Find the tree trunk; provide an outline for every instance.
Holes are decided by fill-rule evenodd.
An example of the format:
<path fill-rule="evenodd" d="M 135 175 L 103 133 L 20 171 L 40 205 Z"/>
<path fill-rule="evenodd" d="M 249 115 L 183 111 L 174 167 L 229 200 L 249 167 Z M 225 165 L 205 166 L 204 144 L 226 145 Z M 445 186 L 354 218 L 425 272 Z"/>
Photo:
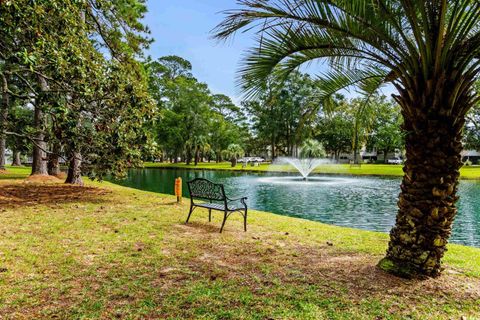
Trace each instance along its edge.
<path fill-rule="evenodd" d="M 54 176 L 59 176 L 61 173 L 59 159 L 59 155 L 61 151 L 61 146 L 57 143 L 55 143 L 53 147 L 52 152 L 48 157 L 48 166 L 47 164 L 48 170 L 48 174 Z"/>
<path fill-rule="evenodd" d="M 389 150 L 385 149 L 384 151 L 383 149 L 384 155 L 384 162 L 386 165 L 387 161 L 387 158 Z"/>
<path fill-rule="evenodd" d="M 3 133 L 7 128 L 7 120 L 10 102 L 10 95 L 8 92 L 8 80 L 6 76 L 3 77 L 2 94 L 2 102 L 0 106 L 0 170 L 5 170 L 6 160 L 5 154 L 6 150 L 6 134 Z"/>
<path fill-rule="evenodd" d="M 42 93 L 41 92 L 42 96 L 35 102 L 34 113 L 34 124 L 36 132 L 35 137 L 35 142 L 33 148 L 32 175 L 48 175 L 46 150 L 47 148 L 46 142 L 44 140 L 45 136 L 44 134 L 45 118 L 44 114 L 42 110 L 43 104 L 46 100 L 45 96 L 48 90 L 48 85 L 45 79 L 41 76 L 39 76 L 39 81 Z"/>
<path fill-rule="evenodd" d="M 232 157 L 231 160 L 231 166 L 234 167 L 237 165 L 237 158 L 236 157 Z"/>
<path fill-rule="evenodd" d="M 80 153 L 78 152 L 73 152 L 69 165 L 67 177 L 65 183 L 70 184 L 83 185 L 83 182 L 81 174 L 81 169 L 82 157 Z"/>
<path fill-rule="evenodd" d="M 271 149 L 272 163 L 275 160 L 276 156 L 276 149 L 275 136 L 276 135 L 272 134 L 271 141 Z"/>
<path fill-rule="evenodd" d="M 389 247 L 385 258 L 379 263 L 379 267 L 391 273 L 407 278 L 418 277 L 434 277 L 441 274 L 441 260 L 446 250 L 446 246 L 451 233 L 453 220 L 457 212 L 455 204 L 458 199 L 456 195 L 462 151 L 461 132 L 465 122 L 464 115 L 461 111 L 447 111 L 434 105 L 430 108 L 411 108 L 410 116 L 404 111 L 406 138 L 406 161 L 404 169 L 404 176 L 398 203 L 399 208 L 395 227 L 391 230 Z M 436 100 L 443 102 L 449 100 L 435 97 Z"/>
<path fill-rule="evenodd" d="M 6 170 L 6 166 L 5 168 L 6 162 L 6 158 L 5 154 L 6 150 L 6 138 L 3 134 L 1 137 L 0 135 L 0 170 Z"/>
<path fill-rule="evenodd" d="M 359 148 L 358 143 L 359 145 L 359 139 L 357 129 L 357 124 L 355 124 L 355 129 L 353 145 L 353 162 L 354 164 L 358 164 L 360 163 L 359 158 Z"/>
<path fill-rule="evenodd" d="M 199 154 L 200 150 L 197 146 L 195 153 L 194 165 L 197 166 L 199 161 Z"/>
<path fill-rule="evenodd" d="M 191 161 L 191 151 L 189 147 L 186 152 L 186 157 L 185 161 L 186 165 L 190 165 Z"/>
<path fill-rule="evenodd" d="M 21 160 L 21 152 L 17 151 L 13 151 L 13 157 L 12 166 L 20 166 L 22 165 Z"/>

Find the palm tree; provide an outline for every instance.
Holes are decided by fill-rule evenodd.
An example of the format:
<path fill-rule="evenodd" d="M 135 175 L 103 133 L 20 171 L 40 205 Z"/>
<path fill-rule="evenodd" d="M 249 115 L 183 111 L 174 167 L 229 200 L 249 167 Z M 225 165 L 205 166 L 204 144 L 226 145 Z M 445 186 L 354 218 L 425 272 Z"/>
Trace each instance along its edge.
<path fill-rule="evenodd" d="M 200 161 L 200 152 L 205 149 L 210 147 L 208 143 L 207 139 L 204 135 L 200 135 L 198 136 L 194 136 L 193 139 L 193 144 L 192 142 L 195 151 L 194 156 L 194 165 L 197 166 L 199 161 Z"/>
<path fill-rule="evenodd" d="M 390 240 L 386 256 L 379 264 L 381 268 L 395 274 L 407 277 L 420 276 L 438 276 L 441 271 L 441 263 L 451 231 L 452 223 L 456 215 L 457 187 L 461 162 L 461 137 L 467 111 L 478 101 L 479 97 L 472 87 L 479 73 L 480 63 L 480 2 L 474 0 L 239 0 L 239 9 L 228 11 L 225 20 L 214 30 L 217 39 L 226 39 L 239 30 L 258 30 L 258 46 L 250 50 L 240 71 L 240 84 L 247 94 L 254 94 L 271 75 L 282 78 L 303 64 L 321 58 L 330 65 L 320 81 L 324 97 L 342 89 L 357 85 L 368 97 L 386 83 L 392 84 L 398 92 L 394 97 L 402 109 L 406 144 L 406 160 L 396 223 L 390 234 Z"/>
<path fill-rule="evenodd" d="M 301 147 L 301 150 L 300 154 L 301 158 L 324 158 L 326 157 L 326 153 L 324 148 L 322 144 L 318 141 L 313 139 L 308 139 L 306 140 L 305 140 Z"/>
<path fill-rule="evenodd" d="M 227 149 L 222 152 L 225 158 L 230 158 L 232 168 L 233 167 L 236 167 L 238 158 L 243 156 L 244 155 L 244 151 L 240 145 L 236 144 L 230 144 L 227 148 Z"/>

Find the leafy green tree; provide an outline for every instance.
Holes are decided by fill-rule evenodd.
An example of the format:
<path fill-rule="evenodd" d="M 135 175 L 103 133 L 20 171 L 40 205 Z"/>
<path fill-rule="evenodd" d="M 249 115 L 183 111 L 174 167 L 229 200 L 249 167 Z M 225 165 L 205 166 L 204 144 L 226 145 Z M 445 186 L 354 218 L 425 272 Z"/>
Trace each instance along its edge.
<path fill-rule="evenodd" d="M 465 134 L 464 139 L 464 145 L 465 149 L 470 150 L 480 150 L 480 131 L 478 127 L 472 126 L 466 126 L 465 131 L 464 129 Z"/>
<path fill-rule="evenodd" d="M 146 68 L 149 75 L 149 90 L 159 106 L 155 123 L 151 128 L 157 132 L 158 143 L 162 146 L 165 155 L 175 161 L 181 156 L 188 165 L 193 159 L 196 166 L 204 158 L 211 160 L 213 155 L 220 162 L 222 153 L 231 143 L 241 143 L 244 130 L 245 118 L 240 108 L 235 105 L 229 97 L 221 94 L 211 94 L 207 85 L 199 82 L 191 75 L 191 63 L 181 57 L 173 56 L 167 56 L 146 64 Z"/>
<path fill-rule="evenodd" d="M 207 148 L 204 152 L 204 156 L 205 155 L 207 161 L 210 163 L 212 159 L 216 159 L 217 156 L 214 150 L 210 147 L 211 148 Z"/>
<path fill-rule="evenodd" d="M 222 94 L 216 94 L 212 96 L 212 114 L 210 118 L 209 129 L 209 137 L 211 148 L 215 153 L 217 162 L 222 161 L 222 151 L 226 149 L 231 144 L 239 144 L 244 145 L 244 143 L 250 134 L 248 130 L 247 119 L 241 108 L 235 105 L 229 97 Z"/>
<path fill-rule="evenodd" d="M 338 161 L 341 153 L 346 152 L 350 152 L 352 147 L 353 127 L 353 119 L 345 113 L 336 112 L 325 116 L 319 119 L 315 131 L 316 132 L 315 136 L 325 147 L 327 151 L 333 154 L 333 158 Z"/>
<path fill-rule="evenodd" d="M 140 127 L 144 118 L 148 117 L 149 97 L 145 95 L 143 71 L 136 59 L 149 42 L 144 34 L 147 30 L 140 22 L 146 9 L 142 0 L 130 0 L 113 2 L 104 0 L 70 1 L 35 1 L 19 0 L 0 3 L 0 20 L 2 59 L 8 67 L 2 70 L 2 75 L 12 80 L 5 86 L 10 96 L 32 103 L 34 107 L 34 129 L 31 133 L 17 132 L 13 134 L 29 137 L 33 144 L 33 159 L 32 174 L 47 174 L 46 159 L 60 156 L 59 152 L 65 153 L 70 165 L 68 183 L 80 182 L 81 167 L 92 177 L 100 178 L 107 173 L 122 174 L 124 167 L 118 159 L 123 158 L 130 166 L 134 163 L 130 157 L 136 150 L 127 148 L 136 146 L 130 138 L 139 136 L 137 131 L 121 132 L 130 141 L 120 147 L 108 144 L 121 133 L 109 130 L 113 127 L 133 129 Z M 98 148 L 95 152 L 90 152 L 94 146 Z M 131 81 L 127 86 L 121 81 Z M 82 167 L 80 159 L 85 159 Z M 122 124 L 116 125 L 122 119 Z"/>
<path fill-rule="evenodd" d="M 476 150 L 480 150 L 480 101 L 468 112 L 467 117 L 467 121 L 465 125 L 464 131 L 465 135 L 464 140 L 464 147 L 467 149 Z M 480 80 L 475 83 L 475 90 L 478 95 L 480 92 Z"/>
<path fill-rule="evenodd" d="M 308 75 L 295 72 L 283 81 L 279 81 L 269 80 L 255 99 L 243 103 L 250 115 L 253 123 L 252 128 L 260 140 L 266 141 L 264 148 L 269 144 L 273 159 L 280 153 L 286 155 L 293 156 L 297 147 L 308 137 L 312 135 L 314 122 L 321 104 L 316 97 L 318 93 L 316 83 Z"/>
<path fill-rule="evenodd" d="M 244 116 L 241 111 L 241 109 L 232 102 L 231 98 L 225 95 L 221 94 L 216 94 L 212 96 L 212 110 L 217 113 L 223 116 L 224 119 L 233 123 L 243 120 Z"/>
<path fill-rule="evenodd" d="M 7 128 L 9 132 L 14 132 L 20 128 L 22 132 L 28 132 L 31 130 L 31 126 L 33 122 L 33 113 L 31 109 L 27 107 L 19 105 L 11 107 L 8 117 L 7 122 L 9 127 Z M 12 152 L 13 155 L 12 166 L 22 166 L 22 155 L 26 155 L 31 151 L 32 145 L 31 141 L 27 137 L 23 135 L 9 135 L 6 142 L 8 147 Z"/>
<path fill-rule="evenodd" d="M 402 119 L 398 105 L 386 100 L 385 97 L 381 97 L 377 102 L 375 107 L 376 113 L 374 123 L 373 125 L 367 141 L 367 145 L 368 149 L 375 148 L 383 153 L 384 157 L 384 161 L 386 164 L 388 154 L 396 149 L 402 149 L 404 144 L 402 130 L 401 132 Z"/>
<path fill-rule="evenodd" d="M 202 135 L 196 135 L 192 137 L 191 138 L 191 142 L 187 140 L 187 145 L 191 145 L 191 147 L 194 151 L 194 165 L 197 166 L 200 160 L 201 152 L 201 151 L 207 149 L 205 148 L 209 148 L 209 145 L 207 141 L 206 136 Z"/>
<path fill-rule="evenodd" d="M 165 104 L 165 109 L 162 120 L 159 124 L 158 128 L 158 135 L 160 143 L 167 145 L 169 150 L 173 151 L 172 157 L 176 158 L 181 155 L 184 155 L 185 162 L 189 164 L 194 156 L 197 144 L 196 139 L 200 136 L 206 136 L 209 121 L 211 96 L 208 87 L 204 84 L 199 82 L 194 78 L 188 78 L 183 76 L 180 76 L 169 82 L 165 95 L 166 99 Z"/>
<path fill-rule="evenodd" d="M 230 11 L 216 31 L 217 38 L 225 39 L 239 30 L 259 26 L 258 46 L 250 51 L 241 70 L 240 83 L 249 94 L 259 92 L 272 75 L 283 78 L 304 63 L 319 59 L 330 62 L 330 67 L 320 81 L 324 97 L 354 84 L 364 92 L 367 98 L 385 83 L 392 83 L 399 93 L 393 96 L 401 108 L 404 121 L 406 152 L 405 175 L 403 179 L 396 224 L 390 234 L 390 241 L 386 256 L 378 265 L 386 271 L 406 277 L 421 276 L 437 276 L 442 272 L 441 264 L 457 210 L 455 206 L 462 147 L 461 137 L 467 111 L 475 105 L 478 95 L 472 88 L 479 74 L 480 42 L 480 3 L 472 0 L 439 1 L 352 0 L 348 1 L 316 0 L 240 0 L 240 8 Z"/>
<path fill-rule="evenodd" d="M 153 61 L 149 58 L 145 64 L 145 68 L 148 75 L 148 82 L 150 95 L 154 98 L 157 103 L 157 105 L 160 109 L 166 103 L 167 103 L 175 88 L 175 81 L 178 77 L 193 78 L 191 71 L 192 71 L 192 66 L 190 62 L 178 56 L 165 56 Z"/>
<path fill-rule="evenodd" d="M 213 114 L 211 119 L 209 131 L 209 137 L 212 150 L 215 152 L 216 157 L 216 161 L 219 162 L 222 160 L 222 151 L 228 148 L 230 144 L 238 143 L 242 141 L 242 130 L 236 125 L 226 120 L 222 115 L 218 114 Z"/>
<path fill-rule="evenodd" d="M 225 158 L 229 158 L 231 162 L 231 166 L 234 167 L 238 164 L 237 163 L 238 158 L 243 156 L 244 155 L 244 151 L 242 147 L 240 145 L 236 144 L 231 144 L 227 147 L 228 148 L 221 153 L 223 153 Z"/>

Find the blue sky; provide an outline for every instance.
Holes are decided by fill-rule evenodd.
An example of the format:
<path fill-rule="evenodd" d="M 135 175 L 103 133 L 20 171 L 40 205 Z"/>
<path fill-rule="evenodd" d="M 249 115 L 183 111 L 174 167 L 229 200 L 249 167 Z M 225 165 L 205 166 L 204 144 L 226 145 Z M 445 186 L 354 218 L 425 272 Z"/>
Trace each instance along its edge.
<path fill-rule="evenodd" d="M 155 59 L 167 55 L 178 55 L 190 61 L 193 66 L 193 73 L 199 81 L 207 83 L 213 93 L 222 93 L 232 97 L 238 104 L 241 94 L 235 86 L 235 77 L 243 52 L 254 44 L 254 35 L 238 33 L 234 39 L 225 43 L 219 43 L 211 38 L 211 30 L 225 17 L 219 12 L 236 7 L 236 0 L 148 0 L 147 4 L 149 11 L 145 18 L 145 22 L 151 30 L 151 37 L 155 39 L 149 50 L 149 54 Z M 392 90 L 387 88 L 384 92 L 390 94 Z M 356 94 L 347 94 L 348 97 Z M 313 69 L 301 70 L 306 71 Z"/>
<path fill-rule="evenodd" d="M 167 55 L 178 55 L 192 62 L 194 75 L 201 81 L 207 83 L 213 93 L 224 93 L 238 101 L 239 92 L 235 86 L 235 73 L 238 68 L 242 52 L 253 44 L 252 35 L 238 34 L 233 41 L 225 43 L 219 43 L 211 38 L 210 31 L 221 21 L 223 16 L 218 12 L 236 7 L 236 0 L 148 0 L 148 6 L 149 12 L 144 19 L 151 31 L 151 35 L 155 40 L 148 52 L 154 59 Z"/>

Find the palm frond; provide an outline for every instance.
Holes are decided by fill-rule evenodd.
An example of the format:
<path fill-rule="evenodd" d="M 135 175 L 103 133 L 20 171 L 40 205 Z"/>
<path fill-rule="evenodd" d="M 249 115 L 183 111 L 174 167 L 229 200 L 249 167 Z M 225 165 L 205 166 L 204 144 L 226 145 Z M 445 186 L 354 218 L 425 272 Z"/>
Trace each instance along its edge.
<path fill-rule="evenodd" d="M 399 0 L 239 0 L 240 9 L 228 11 L 226 19 L 213 31 L 216 39 L 225 39 L 240 31 L 254 31 L 257 35 L 257 45 L 245 55 L 239 74 L 238 83 L 248 96 L 253 94 L 264 85 L 269 77 L 283 78 L 303 64 L 318 60 L 327 63 L 334 69 L 340 65 L 345 69 L 360 73 L 355 78 L 348 72 L 343 75 L 345 81 L 359 79 L 351 82 L 361 86 L 361 90 L 375 87 L 379 84 L 390 81 L 404 94 L 406 88 L 419 88 L 419 84 L 447 77 L 455 77 L 453 91 L 460 94 L 470 89 L 472 80 L 480 72 L 473 65 L 480 55 L 480 2 L 476 0 L 463 0 L 449 1 L 445 0 L 425 1 Z M 377 76 L 361 82 L 362 75 L 370 73 L 373 68 L 379 68 L 386 77 Z M 328 77 L 323 85 L 333 84 Z"/>

